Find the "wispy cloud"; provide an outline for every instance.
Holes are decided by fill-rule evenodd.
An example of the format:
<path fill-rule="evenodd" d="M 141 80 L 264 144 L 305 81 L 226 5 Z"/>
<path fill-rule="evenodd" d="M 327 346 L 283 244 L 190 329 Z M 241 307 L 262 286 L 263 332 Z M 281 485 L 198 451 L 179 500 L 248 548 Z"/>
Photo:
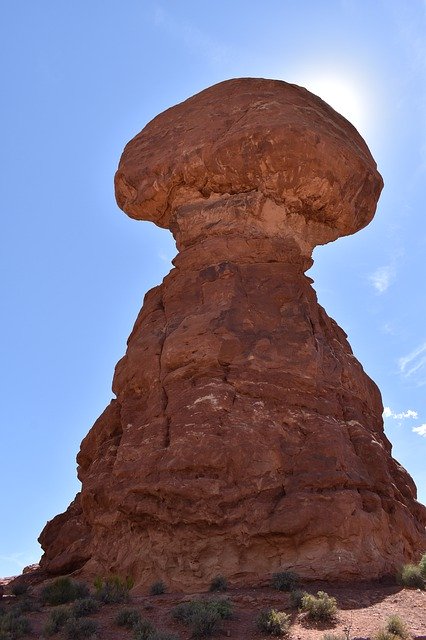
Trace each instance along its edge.
<path fill-rule="evenodd" d="M 413 428 L 412 431 L 417 434 L 421 436 L 426 438 L 426 424 L 422 424 L 422 425 Z"/>
<path fill-rule="evenodd" d="M 385 418 L 391 418 L 397 420 L 414 419 L 418 419 L 418 412 L 414 410 L 410 409 L 399 413 L 394 412 L 390 407 L 384 407 L 383 416 Z"/>
<path fill-rule="evenodd" d="M 229 47 L 215 40 L 206 33 L 187 21 L 183 21 L 165 9 L 161 5 L 157 5 L 155 9 L 154 18 L 154 24 L 159 28 L 163 29 L 170 35 L 180 41 L 189 49 L 203 56 L 213 63 L 222 63 L 230 57 Z"/>
<path fill-rule="evenodd" d="M 423 375 L 426 371 L 426 342 L 424 342 L 407 355 L 400 358 L 399 357 L 398 364 L 400 374 L 405 378 L 415 377 L 419 384 L 423 384 L 424 380 L 418 380 L 419 376 L 423 377 Z"/>
<path fill-rule="evenodd" d="M 2 562 L 6 562 L 11 564 L 17 567 L 22 571 L 23 568 L 29 564 L 31 564 L 31 560 L 29 561 L 27 556 L 22 552 L 18 552 L 8 555 L 0 555 L 0 559 Z"/>
<path fill-rule="evenodd" d="M 396 271 L 394 265 L 388 265 L 377 268 L 369 277 L 369 280 L 378 293 L 384 293 L 395 279 Z"/>
<path fill-rule="evenodd" d="M 158 257 L 159 259 L 167 264 L 171 264 L 173 258 L 165 253 L 165 252 L 160 251 L 158 254 Z"/>

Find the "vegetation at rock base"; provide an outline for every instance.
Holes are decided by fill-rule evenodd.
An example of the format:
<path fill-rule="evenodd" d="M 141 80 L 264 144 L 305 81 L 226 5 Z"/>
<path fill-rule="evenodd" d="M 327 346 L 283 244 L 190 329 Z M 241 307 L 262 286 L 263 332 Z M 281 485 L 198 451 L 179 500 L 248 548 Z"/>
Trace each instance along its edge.
<path fill-rule="evenodd" d="M 86 616 L 95 613 L 99 610 L 100 606 L 100 602 L 92 597 L 86 597 L 88 598 L 79 599 L 74 602 L 71 609 L 73 616 L 77 618 Z"/>
<path fill-rule="evenodd" d="M 221 575 L 217 575 L 219 576 L 214 577 L 211 583 L 209 588 L 210 592 L 225 591 L 227 590 L 228 586 L 228 585 L 227 581 L 225 577 Z"/>
<path fill-rule="evenodd" d="M 405 587 L 409 588 L 420 589 L 425 589 L 425 579 L 422 574 L 420 566 L 411 564 L 405 564 L 401 569 L 397 577 L 397 581 Z"/>
<path fill-rule="evenodd" d="M 190 627 L 194 638 L 200 638 L 209 636 L 219 629 L 221 620 L 231 618 L 233 611 L 232 603 L 228 598 L 218 599 L 194 600 L 182 603 L 178 605 L 173 609 L 172 614 L 173 618 L 184 623 Z"/>
<path fill-rule="evenodd" d="M 260 613 L 257 619 L 257 625 L 259 629 L 268 633 L 274 636 L 281 636 L 288 635 L 291 620 L 290 615 L 273 609 L 265 610 Z"/>
<path fill-rule="evenodd" d="M 165 631 L 156 631 L 151 635 L 149 636 L 149 640 L 179 640 L 179 636 L 171 632 Z"/>
<path fill-rule="evenodd" d="M 139 612 L 135 609 L 126 608 L 118 612 L 118 613 L 115 619 L 115 623 L 120 626 L 130 629 L 135 628 L 141 620 L 141 616 Z"/>
<path fill-rule="evenodd" d="M 129 592 L 133 585 L 133 580 L 130 578 L 123 579 L 118 576 L 114 575 L 104 579 L 100 578 L 97 578 L 94 583 L 97 597 L 105 604 L 115 604 L 128 602 L 130 598 Z"/>
<path fill-rule="evenodd" d="M 80 618 L 70 618 L 66 623 L 64 627 L 65 634 L 68 640 L 83 640 L 92 637 L 98 630 L 98 624 L 95 620 Z"/>
<path fill-rule="evenodd" d="M 333 620 L 337 612 L 337 606 L 336 599 L 328 595 L 326 592 L 318 591 L 316 596 L 309 594 L 303 596 L 301 604 L 301 610 L 306 613 L 309 620 L 316 622 L 328 622 Z"/>
<path fill-rule="evenodd" d="M 162 581 L 161 580 L 153 583 L 150 588 L 150 595 L 160 595 L 165 593 L 166 591 L 166 584 Z"/>
<path fill-rule="evenodd" d="M 419 565 L 421 575 L 426 579 L 426 552 L 422 557 L 420 561 L 418 567 Z"/>
<path fill-rule="evenodd" d="M 156 630 L 154 626 L 149 620 L 141 619 L 133 628 L 133 636 L 134 640 L 150 640 L 152 636 Z"/>
<path fill-rule="evenodd" d="M 271 584 L 272 588 L 276 589 L 280 591 L 291 591 L 296 589 L 299 583 L 299 576 L 295 573 L 291 571 L 280 572 L 274 573 L 272 577 Z"/>
<path fill-rule="evenodd" d="M 300 589 L 295 589 L 290 592 L 290 602 L 293 607 L 297 609 L 301 607 L 303 598 L 306 595 L 308 595 L 307 592 Z"/>
<path fill-rule="evenodd" d="M 0 640 L 15 640 L 31 632 L 31 627 L 27 618 L 16 612 L 13 609 L 7 612 L 2 610 L 0 613 Z"/>
<path fill-rule="evenodd" d="M 11 586 L 11 593 L 16 596 L 19 597 L 19 596 L 27 594 L 28 590 L 28 585 L 22 582 L 17 582 Z"/>
<path fill-rule="evenodd" d="M 70 607 L 63 606 L 52 610 L 49 615 L 47 619 L 43 628 L 43 635 L 47 637 L 51 636 L 59 632 L 63 627 L 70 617 L 71 613 Z"/>
<path fill-rule="evenodd" d="M 41 593 L 41 599 L 44 604 L 56 605 L 64 604 L 89 595 L 89 589 L 85 584 L 75 581 L 68 577 L 60 577 L 44 587 Z"/>

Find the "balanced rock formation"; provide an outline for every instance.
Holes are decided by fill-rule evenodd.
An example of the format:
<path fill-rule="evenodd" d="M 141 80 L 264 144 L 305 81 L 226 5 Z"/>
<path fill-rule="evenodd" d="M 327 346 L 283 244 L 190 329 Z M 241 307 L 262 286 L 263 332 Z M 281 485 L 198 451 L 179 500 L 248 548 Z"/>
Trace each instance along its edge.
<path fill-rule="evenodd" d="M 131 217 L 150 221 L 173 232 L 179 252 L 164 283 L 148 293 L 113 379 L 114 398 L 83 441 L 77 460 L 83 489 L 65 513 L 49 522 L 39 538 L 45 551 L 40 566 L 53 574 L 79 569 L 83 575 L 130 574 L 141 587 L 161 578 L 171 587 L 187 590 L 208 585 L 214 575 L 223 574 L 234 584 L 249 584 L 267 578 L 270 572 L 288 568 L 308 578 L 341 579 L 372 578 L 388 574 L 426 548 L 426 509 L 416 502 L 416 488 L 408 473 L 391 457 L 391 446 L 383 432 L 381 395 L 355 358 L 343 332 L 320 306 L 306 271 L 312 264 L 312 248 L 360 230 L 371 221 L 383 183 L 367 146 L 353 126 L 320 99 L 301 87 L 273 80 L 241 79 L 222 82 L 157 116 L 126 146 L 116 176 L 117 204 Z"/>

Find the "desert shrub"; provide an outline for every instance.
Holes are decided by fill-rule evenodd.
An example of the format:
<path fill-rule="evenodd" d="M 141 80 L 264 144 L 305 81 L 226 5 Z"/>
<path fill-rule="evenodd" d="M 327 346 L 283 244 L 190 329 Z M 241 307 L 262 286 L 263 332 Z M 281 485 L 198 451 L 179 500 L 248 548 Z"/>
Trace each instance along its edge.
<path fill-rule="evenodd" d="M 128 602 L 130 598 L 129 591 L 133 587 L 133 582 L 130 578 L 122 579 L 118 576 L 111 576 L 105 579 L 101 579 L 97 578 L 94 583 L 97 597 L 105 604 L 111 604 Z"/>
<path fill-rule="evenodd" d="M 87 597 L 75 601 L 72 606 L 72 615 L 77 618 L 86 616 L 95 613 L 99 610 L 100 606 L 99 601 L 92 597 Z"/>
<path fill-rule="evenodd" d="M 346 640 L 346 636 L 338 634 L 330 633 L 326 633 L 322 636 L 322 640 Z"/>
<path fill-rule="evenodd" d="M 403 566 L 398 577 L 398 581 L 404 586 L 408 588 L 416 588 L 423 589 L 425 585 L 425 581 L 422 575 L 421 571 L 420 566 L 409 564 Z"/>
<path fill-rule="evenodd" d="M 418 566 L 419 566 L 420 572 L 422 576 L 426 579 L 426 554 L 424 554 L 421 559 Z"/>
<path fill-rule="evenodd" d="M 192 631 L 192 637 L 197 638 L 201 638 L 210 636 L 218 629 L 221 618 L 218 612 L 214 609 L 202 608 L 193 614 L 190 622 L 190 626 Z"/>
<path fill-rule="evenodd" d="M 290 592 L 290 600 L 291 606 L 295 607 L 296 608 L 300 608 L 302 604 L 302 600 L 305 595 L 307 595 L 307 592 L 300 589 L 295 589 Z"/>
<path fill-rule="evenodd" d="M 316 622 L 325 622 L 333 620 L 337 611 L 337 607 L 335 598 L 331 597 L 326 593 L 322 591 L 318 591 L 317 596 L 306 594 L 302 599 L 301 607 L 302 611 L 306 612 L 309 619 Z"/>
<path fill-rule="evenodd" d="M 295 590 L 299 583 L 299 577 L 294 572 L 288 571 L 273 573 L 271 582 L 271 586 L 275 589 L 282 591 L 290 591 Z"/>
<path fill-rule="evenodd" d="M 14 640 L 31 632 L 30 624 L 27 618 L 12 611 L 3 614 L 0 618 L 0 640 Z"/>
<path fill-rule="evenodd" d="M 98 629 L 98 625 L 96 621 L 90 619 L 80 618 L 69 618 L 64 627 L 66 637 L 70 640 L 83 640 L 91 637 L 96 633 Z"/>
<path fill-rule="evenodd" d="M 228 587 L 227 581 L 225 577 L 221 575 L 219 575 L 214 578 L 213 579 L 211 583 L 209 588 L 210 592 L 222 591 L 226 591 Z"/>
<path fill-rule="evenodd" d="M 134 628 L 140 621 L 141 619 L 140 613 L 135 609 L 122 609 L 117 615 L 115 619 L 115 623 L 120 626 L 130 629 Z"/>
<path fill-rule="evenodd" d="M 397 615 L 392 615 L 388 620 L 386 627 L 386 631 L 394 635 L 403 640 L 407 640 L 411 637 L 407 627 L 404 621 Z"/>
<path fill-rule="evenodd" d="M 217 599 L 195 600 L 182 603 L 176 606 L 172 611 L 172 615 L 175 619 L 185 623 L 191 627 L 193 637 L 198 638 L 205 637 L 210 635 L 217 630 L 222 619 L 228 619 L 232 617 L 232 603 L 226 598 Z"/>
<path fill-rule="evenodd" d="M 12 594 L 16 596 L 20 596 L 28 593 L 28 585 L 22 582 L 18 582 L 14 584 L 13 583 L 11 590 Z"/>
<path fill-rule="evenodd" d="M 150 594 L 153 595 L 160 595 L 165 593 L 166 591 L 166 586 L 164 582 L 160 580 L 153 583 L 150 588 Z"/>
<path fill-rule="evenodd" d="M 190 625 L 195 615 L 200 611 L 207 610 L 212 611 L 218 614 L 219 619 L 231 619 L 233 611 L 232 602 L 228 599 L 222 598 L 220 599 L 192 600 L 193 601 L 184 602 L 176 606 L 172 611 L 172 615 L 175 619 Z"/>
<path fill-rule="evenodd" d="M 276 611 L 275 609 L 271 609 L 267 610 L 262 610 L 257 619 L 257 625 L 259 629 L 268 633 L 274 636 L 283 636 L 288 634 L 290 623 L 290 615 L 283 612 Z"/>
<path fill-rule="evenodd" d="M 134 640 L 151 640 L 152 635 L 157 631 L 151 622 L 145 619 L 141 619 L 133 629 L 134 632 L 133 635 Z"/>
<path fill-rule="evenodd" d="M 67 577 L 60 577 L 44 587 L 41 593 L 41 599 L 44 604 L 57 605 L 63 604 L 88 596 L 89 592 L 88 588 L 85 584 L 77 582 Z"/>
<path fill-rule="evenodd" d="M 70 617 L 71 612 L 69 607 L 59 607 L 52 610 L 49 615 L 43 628 L 43 636 L 50 636 L 55 634 L 61 630 Z"/>
<path fill-rule="evenodd" d="M 373 640 L 400 640 L 399 637 L 383 629 L 381 630 L 380 630 L 373 636 Z"/>
<path fill-rule="evenodd" d="M 29 597 L 25 597 L 18 602 L 13 605 L 12 609 L 14 613 L 19 615 L 40 610 L 40 605 L 38 601 L 34 600 Z"/>
<path fill-rule="evenodd" d="M 171 632 L 167 631 L 155 631 L 149 636 L 149 640 L 179 640 L 179 637 L 175 634 Z"/>
<path fill-rule="evenodd" d="M 233 615 L 233 609 L 232 602 L 227 598 L 218 598 L 216 599 L 211 599 L 204 601 L 207 603 L 207 607 L 211 609 L 216 611 L 221 619 L 231 619 Z"/>

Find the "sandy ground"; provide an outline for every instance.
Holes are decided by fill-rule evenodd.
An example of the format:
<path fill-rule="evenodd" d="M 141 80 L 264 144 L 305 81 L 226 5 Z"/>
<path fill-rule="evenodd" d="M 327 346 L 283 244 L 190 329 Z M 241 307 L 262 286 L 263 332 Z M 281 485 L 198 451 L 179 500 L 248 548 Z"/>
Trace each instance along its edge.
<path fill-rule="evenodd" d="M 353 585 L 337 585 L 322 583 L 312 583 L 304 586 L 308 592 L 315 593 L 320 589 L 337 598 L 338 614 L 334 624 L 312 625 L 306 622 L 304 615 L 291 608 L 288 594 L 276 591 L 268 587 L 261 587 L 254 589 L 230 589 L 223 595 L 231 599 L 234 607 L 234 619 L 222 621 L 222 629 L 213 636 L 219 638 L 227 637 L 244 640 L 265 640 L 272 637 L 256 629 L 256 618 L 261 609 L 274 608 L 292 614 L 292 623 L 289 637 L 293 640 L 322 640 L 325 633 L 342 634 L 345 628 L 349 630 L 349 640 L 368 640 L 383 626 L 391 615 L 398 614 L 406 623 L 413 637 L 417 640 L 426 640 L 426 592 L 418 590 L 409 590 L 393 585 L 383 585 L 375 583 L 365 583 Z M 208 596 L 208 594 L 195 594 L 191 596 L 174 593 L 168 593 L 158 596 L 132 595 L 129 605 L 104 605 L 98 613 L 90 616 L 99 623 L 98 640 L 131 639 L 133 633 L 116 626 L 114 621 L 118 611 L 125 606 L 129 606 L 140 611 L 141 615 L 154 623 L 159 629 L 173 631 L 182 640 L 190 640 L 190 631 L 184 625 L 173 620 L 171 613 L 172 608 L 184 600 Z M 37 611 L 26 614 L 31 623 L 33 639 L 41 637 L 42 629 L 51 607 L 46 606 Z M 1 605 L 5 610 L 20 600 L 23 596 L 16 597 L 8 595 L 9 587 L 5 584 L 5 596 L 3 596 Z M 30 590 L 31 597 L 35 600 L 37 593 L 37 586 Z"/>

